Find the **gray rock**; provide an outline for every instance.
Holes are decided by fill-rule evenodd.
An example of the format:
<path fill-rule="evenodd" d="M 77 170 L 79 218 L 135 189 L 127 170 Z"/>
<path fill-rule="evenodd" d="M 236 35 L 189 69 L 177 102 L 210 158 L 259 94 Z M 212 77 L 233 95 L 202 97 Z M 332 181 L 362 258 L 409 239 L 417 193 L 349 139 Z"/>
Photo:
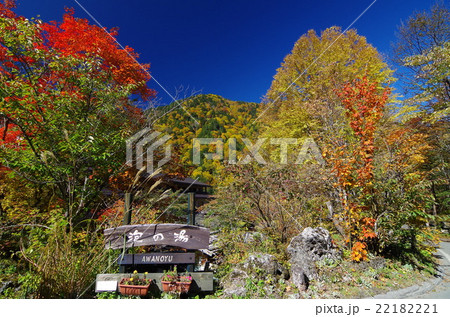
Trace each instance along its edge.
<path fill-rule="evenodd" d="M 280 276 L 286 279 L 290 278 L 289 277 L 289 271 L 280 264 L 278 262 L 274 256 L 269 254 L 259 253 L 253 253 L 255 254 L 250 254 L 246 261 L 242 263 L 242 267 L 245 271 L 255 273 L 252 275 L 262 275 L 263 277 L 267 275 Z"/>
<path fill-rule="evenodd" d="M 235 266 L 232 270 L 226 277 L 222 279 L 221 284 L 223 288 L 225 297 L 233 297 L 235 296 L 244 297 L 248 294 L 248 290 L 245 288 L 247 279 L 250 278 L 254 280 L 262 279 L 265 280 L 270 276 L 274 277 L 275 281 L 281 278 L 285 279 L 289 279 L 289 271 L 280 264 L 273 255 L 261 253 L 255 253 L 249 255 L 247 259 L 241 263 Z M 269 287 L 265 287 L 265 294 L 271 294 L 274 290 Z"/>
<path fill-rule="evenodd" d="M 376 257 L 371 260 L 368 262 L 364 261 L 354 264 L 358 266 L 358 270 L 363 271 L 370 269 L 378 270 L 382 269 L 386 266 L 386 262 L 385 258 L 381 257 Z"/>
<path fill-rule="evenodd" d="M 307 288 L 309 283 L 309 280 L 302 267 L 298 265 L 295 265 L 291 267 L 291 273 L 290 271 L 291 278 L 291 282 L 301 291 L 306 291 Z"/>
<path fill-rule="evenodd" d="M 246 280 L 249 276 L 246 272 L 238 268 L 235 268 L 221 281 L 224 292 L 224 297 L 231 298 L 235 296 L 241 297 L 245 297 L 247 293 L 245 286 Z"/>
<path fill-rule="evenodd" d="M 317 279 L 318 275 L 315 262 L 326 258 L 334 260 L 341 258 L 341 252 L 333 246 L 329 232 L 323 228 L 311 228 L 309 227 L 304 229 L 302 233 L 292 239 L 287 249 L 287 251 L 290 256 L 291 272 L 290 270 L 292 282 L 301 290 L 307 290 L 309 280 Z"/>
<path fill-rule="evenodd" d="M 211 257 L 214 257 L 219 249 L 218 243 L 218 239 L 217 232 L 212 232 L 210 235 L 209 241 L 209 245 L 208 249 L 200 249 L 200 251 L 207 255 Z"/>

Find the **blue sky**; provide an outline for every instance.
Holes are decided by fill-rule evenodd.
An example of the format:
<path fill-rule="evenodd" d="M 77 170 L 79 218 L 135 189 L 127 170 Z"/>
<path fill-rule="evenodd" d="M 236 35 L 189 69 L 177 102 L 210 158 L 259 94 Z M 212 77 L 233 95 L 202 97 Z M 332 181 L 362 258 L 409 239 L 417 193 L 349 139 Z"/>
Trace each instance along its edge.
<path fill-rule="evenodd" d="M 390 43 L 395 40 L 395 32 L 401 20 L 405 20 L 416 10 L 428 10 L 436 0 L 347 0 L 285 0 L 264 1 L 250 0 L 192 0 L 76 0 L 106 28 L 119 27 L 118 39 L 121 44 L 133 47 L 140 55 L 139 61 L 151 64 L 151 73 L 158 82 L 172 94 L 180 86 L 204 93 L 214 93 L 233 100 L 258 102 L 270 86 L 272 79 L 285 56 L 290 52 L 296 40 L 310 29 L 314 29 L 318 32 L 335 25 L 346 29 L 370 4 L 374 5 L 352 26 L 383 54 L 389 54 Z M 29 18 L 38 16 L 45 21 L 55 20 L 60 21 L 65 7 L 74 7 L 76 17 L 86 18 L 95 23 L 74 0 L 18 0 L 17 13 Z M 171 102 L 171 98 L 152 80 L 150 87 L 156 90 L 163 103 Z"/>

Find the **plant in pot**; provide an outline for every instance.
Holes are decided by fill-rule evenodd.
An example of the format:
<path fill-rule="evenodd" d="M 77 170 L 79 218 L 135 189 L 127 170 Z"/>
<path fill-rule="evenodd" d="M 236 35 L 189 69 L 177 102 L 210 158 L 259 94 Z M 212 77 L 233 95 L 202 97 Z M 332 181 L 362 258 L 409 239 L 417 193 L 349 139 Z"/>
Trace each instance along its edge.
<path fill-rule="evenodd" d="M 131 278 L 124 278 L 120 281 L 119 286 L 119 290 L 122 295 L 128 295 L 128 296 L 132 295 L 137 296 L 146 296 L 149 288 L 153 281 L 152 279 L 147 279 L 147 272 L 145 272 L 143 278 L 141 278 L 135 269 Z"/>
<path fill-rule="evenodd" d="M 177 291 L 180 293 L 187 293 L 189 290 L 191 286 L 192 280 L 192 276 L 185 274 L 187 275 L 183 275 L 179 276 L 179 278 L 177 282 Z"/>
<path fill-rule="evenodd" d="M 174 269 L 175 270 L 171 270 L 165 271 L 161 278 L 161 283 L 163 292 L 175 292 L 176 290 L 176 283 L 178 279 L 178 275 L 176 265 Z"/>

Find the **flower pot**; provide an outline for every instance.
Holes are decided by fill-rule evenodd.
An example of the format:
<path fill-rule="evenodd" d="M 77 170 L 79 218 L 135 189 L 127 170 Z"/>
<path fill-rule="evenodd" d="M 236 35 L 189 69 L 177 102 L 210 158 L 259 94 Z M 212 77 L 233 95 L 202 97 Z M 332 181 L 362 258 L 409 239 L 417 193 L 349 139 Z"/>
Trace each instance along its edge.
<path fill-rule="evenodd" d="M 176 290 L 176 283 L 171 281 L 161 281 L 162 289 L 163 292 L 175 292 Z"/>
<path fill-rule="evenodd" d="M 177 288 L 177 292 L 181 293 L 185 293 L 189 292 L 191 284 L 190 280 L 189 282 L 177 282 L 176 284 Z"/>
<path fill-rule="evenodd" d="M 151 284 L 151 283 L 144 285 L 127 285 L 123 283 L 130 279 L 123 278 L 119 284 L 119 290 L 122 295 L 132 296 L 146 296 L 148 293 L 149 288 Z"/>

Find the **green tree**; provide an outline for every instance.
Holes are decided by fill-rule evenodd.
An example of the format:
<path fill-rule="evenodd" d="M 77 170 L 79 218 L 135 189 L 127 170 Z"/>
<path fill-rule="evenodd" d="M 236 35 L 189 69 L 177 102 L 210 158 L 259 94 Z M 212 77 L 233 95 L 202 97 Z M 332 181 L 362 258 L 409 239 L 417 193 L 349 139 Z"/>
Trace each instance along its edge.
<path fill-rule="evenodd" d="M 407 21 L 398 28 L 397 40 L 393 45 L 393 60 L 399 67 L 399 75 L 403 82 L 405 90 L 405 98 L 401 109 L 397 116 L 407 123 L 412 118 L 420 119 L 424 122 L 415 120 L 416 126 L 426 126 L 427 142 L 431 147 L 427 153 L 427 178 L 430 183 L 428 189 L 432 194 L 434 202 L 432 208 L 435 215 L 448 213 L 450 197 L 449 156 L 449 128 L 450 82 L 450 14 L 448 6 L 443 2 L 437 2 L 429 11 L 417 12 L 410 17 Z"/>
<path fill-rule="evenodd" d="M 443 119 L 448 118 L 450 109 L 450 41 L 438 46 L 434 46 L 422 54 L 410 56 L 404 59 L 404 66 L 417 68 L 417 72 L 410 86 L 413 87 L 417 94 L 405 101 L 406 106 L 402 113 L 408 112 L 412 115 L 416 115 L 420 114 L 425 115 L 427 120 L 432 122 Z"/>
<path fill-rule="evenodd" d="M 154 125 L 157 130 L 166 133 L 172 137 L 170 140 L 177 157 L 173 159 L 171 163 L 167 165 L 169 172 L 173 173 L 178 168 L 172 163 L 177 163 L 183 167 L 182 174 L 215 184 L 220 184 L 226 176 L 221 173 L 229 154 L 228 139 L 233 138 L 237 139 L 236 150 L 240 153 L 243 148 L 242 138 L 249 137 L 258 129 L 253 123 L 259 104 L 228 100 L 218 95 L 209 94 L 207 95 L 196 95 L 179 101 L 200 124 L 198 125 L 193 121 L 190 115 L 175 103 L 165 106 L 156 109 L 159 118 Z M 215 152 L 214 146 L 201 145 L 201 161 L 199 166 L 193 163 L 193 138 L 218 138 L 224 141 L 224 161 L 204 159 L 203 153 Z"/>

